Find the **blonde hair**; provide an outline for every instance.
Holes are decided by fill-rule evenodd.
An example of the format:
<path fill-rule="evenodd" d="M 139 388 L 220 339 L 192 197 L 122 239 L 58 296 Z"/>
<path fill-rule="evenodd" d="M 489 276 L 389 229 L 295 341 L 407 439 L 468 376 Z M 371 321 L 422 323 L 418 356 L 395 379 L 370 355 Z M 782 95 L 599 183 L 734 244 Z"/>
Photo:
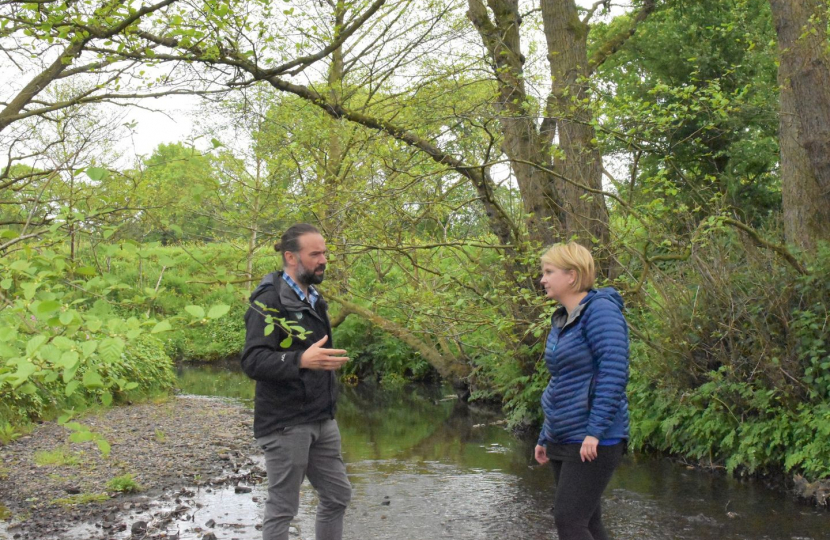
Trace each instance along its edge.
<path fill-rule="evenodd" d="M 594 284 L 596 275 L 594 260 L 589 250 L 575 242 L 564 243 L 556 244 L 547 250 L 541 257 L 542 264 L 547 263 L 557 268 L 568 271 L 574 270 L 576 277 L 573 287 L 576 292 L 582 292 L 590 290 Z"/>

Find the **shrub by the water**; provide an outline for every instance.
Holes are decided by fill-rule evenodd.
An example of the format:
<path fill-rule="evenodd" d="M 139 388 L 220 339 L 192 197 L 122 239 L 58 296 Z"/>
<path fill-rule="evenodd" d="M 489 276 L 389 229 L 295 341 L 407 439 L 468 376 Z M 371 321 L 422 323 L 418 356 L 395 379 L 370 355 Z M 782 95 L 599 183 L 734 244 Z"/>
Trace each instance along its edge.
<path fill-rule="evenodd" d="M 632 447 L 642 450 L 654 449 L 697 460 L 702 464 L 744 474 L 785 472 L 802 474 L 807 480 L 830 477 L 830 356 L 827 342 L 830 314 L 830 247 L 823 245 L 807 275 L 801 275 L 770 253 L 733 243 L 711 243 L 697 251 L 678 275 L 656 279 L 645 304 L 631 320 L 650 341 L 635 340 L 632 352 L 632 376 L 629 391 L 632 419 Z"/>

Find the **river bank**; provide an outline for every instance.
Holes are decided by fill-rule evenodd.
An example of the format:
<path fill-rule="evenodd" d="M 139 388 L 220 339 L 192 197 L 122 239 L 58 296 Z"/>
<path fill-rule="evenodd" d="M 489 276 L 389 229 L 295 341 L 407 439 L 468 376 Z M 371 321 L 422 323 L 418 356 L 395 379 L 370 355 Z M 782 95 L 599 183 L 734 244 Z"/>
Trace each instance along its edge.
<path fill-rule="evenodd" d="M 251 459 L 257 452 L 252 434 L 252 411 L 230 400 L 190 396 L 174 396 L 163 402 L 151 402 L 115 408 L 85 417 L 82 421 L 93 430 L 103 435 L 111 445 L 111 455 L 105 459 L 93 443 L 68 443 L 70 431 L 54 422 L 44 423 L 27 436 L 0 448 L 0 512 L 5 514 L 5 534 L 0 527 L 0 538 L 27 540 L 68 537 L 79 526 L 78 536 L 85 538 L 122 538 L 131 530 L 142 534 L 134 537 L 152 538 L 163 532 L 165 523 L 185 512 L 185 499 L 193 488 L 207 490 L 238 484 L 244 493 L 264 476 L 264 471 Z M 131 475 L 132 481 L 140 487 L 137 493 L 118 492 L 114 488 L 132 487 L 124 475 Z"/>
<path fill-rule="evenodd" d="M 112 443 L 112 454 L 105 460 L 92 443 L 68 444 L 69 431 L 54 423 L 45 423 L 24 438 L 0 449 L 0 514 L 0 540 L 125 540 L 175 538 L 182 540 L 224 539 L 259 540 L 265 489 L 261 455 L 252 438 L 252 413 L 246 406 L 252 386 L 243 374 L 203 366 L 184 369 L 178 375 L 182 391 L 237 398 L 177 396 L 162 402 L 124 406 L 89 415 L 82 420 Z M 446 388 L 344 388 L 337 417 L 343 436 L 343 453 L 355 494 L 346 516 L 346 540 L 423 540 L 427 539 L 482 540 L 494 537 L 535 540 L 552 536 L 553 477 L 549 468 L 536 466 L 531 459 L 533 441 L 515 438 L 497 418 L 447 398 Z M 608 488 L 602 512 L 614 537 L 647 540 L 781 540 L 826 538 L 830 514 L 796 502 L 791 494 L 779 494 L 750 479 L 742 481 L 637 454 L 627 456 Z M 300 512 L 294 523 L 293 540 L 313 538 L 316 494 L 308 486 L 302 490 Z M 112 481 L 129 473 L 143 489 L 135 494 L 115 492 Z"/>

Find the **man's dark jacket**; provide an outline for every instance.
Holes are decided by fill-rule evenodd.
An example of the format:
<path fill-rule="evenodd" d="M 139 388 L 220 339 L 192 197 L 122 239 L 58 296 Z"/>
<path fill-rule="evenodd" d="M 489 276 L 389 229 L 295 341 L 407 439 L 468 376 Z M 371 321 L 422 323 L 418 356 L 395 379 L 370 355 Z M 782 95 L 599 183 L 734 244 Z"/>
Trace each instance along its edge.
<path fill-rule="evenodd" d="M 250 305 L 245 315 L 246 340 L 241 359 L 242 368 L 247 375 L 256 381 L 254 431 L 255 437 L 263 437 L 283 427 L 335 418 L 337 390 L 334 371 L 303 369 L 299 368 L 302 352 L 327 335 L 328 339 L 322 347 L 332 348 L 332 333 L 325 300 L 320 296 L 313 309 L 308 302 L 302 301 L 282 277 L 282 272 L 275 272 L 265 276 L 260 284 L 250 296 Z M 294 335 L 288 344 L 288 332 L 275 320 L 273 332 L 266 336 L 266 315 L 284 319 L 311 332 L 303 341 Z M 264 310 L 258 303 L 269 309 Z"/>

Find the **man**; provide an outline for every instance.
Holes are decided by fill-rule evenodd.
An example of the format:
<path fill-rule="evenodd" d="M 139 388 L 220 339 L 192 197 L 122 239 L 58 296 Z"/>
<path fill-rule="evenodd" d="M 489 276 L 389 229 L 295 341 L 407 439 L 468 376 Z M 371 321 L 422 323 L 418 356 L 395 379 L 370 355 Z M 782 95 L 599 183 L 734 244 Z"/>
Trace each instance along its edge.
<path fill-rule="evenodd" d="M 316 540 L 341 540 L 344 514 L 351 497 L 351 488 L 342 458 L 340 433 L 335 420 L 337 390 L 334 372 L 349 360 L 345 350 L 326 348 L 332 341 L 332 332 L 327 312 L 327 304 L 313 286 L 322 282 L 327 264 L 325 240 L 316 228 L 307 224 L 297 224 L 287 230 L 275 248 L 283 256 L 284 270 L 266 275 L 251 295 L 249 308 L 245 315 L 246 341 L 241 361 L 244 372 L 256 381 L 254 434 L 265 455 L 268 488 L 263 527 L 263 540 L 287 540 L 290 522 L 298 513 L 300 487 L 306 476 L 319 495 L 316 518 Z M 295 327 L 302 327 L 307 334 L 302 339 Z M 290 323 L 294 330 L 287 329 L 285 323 Z"/>

